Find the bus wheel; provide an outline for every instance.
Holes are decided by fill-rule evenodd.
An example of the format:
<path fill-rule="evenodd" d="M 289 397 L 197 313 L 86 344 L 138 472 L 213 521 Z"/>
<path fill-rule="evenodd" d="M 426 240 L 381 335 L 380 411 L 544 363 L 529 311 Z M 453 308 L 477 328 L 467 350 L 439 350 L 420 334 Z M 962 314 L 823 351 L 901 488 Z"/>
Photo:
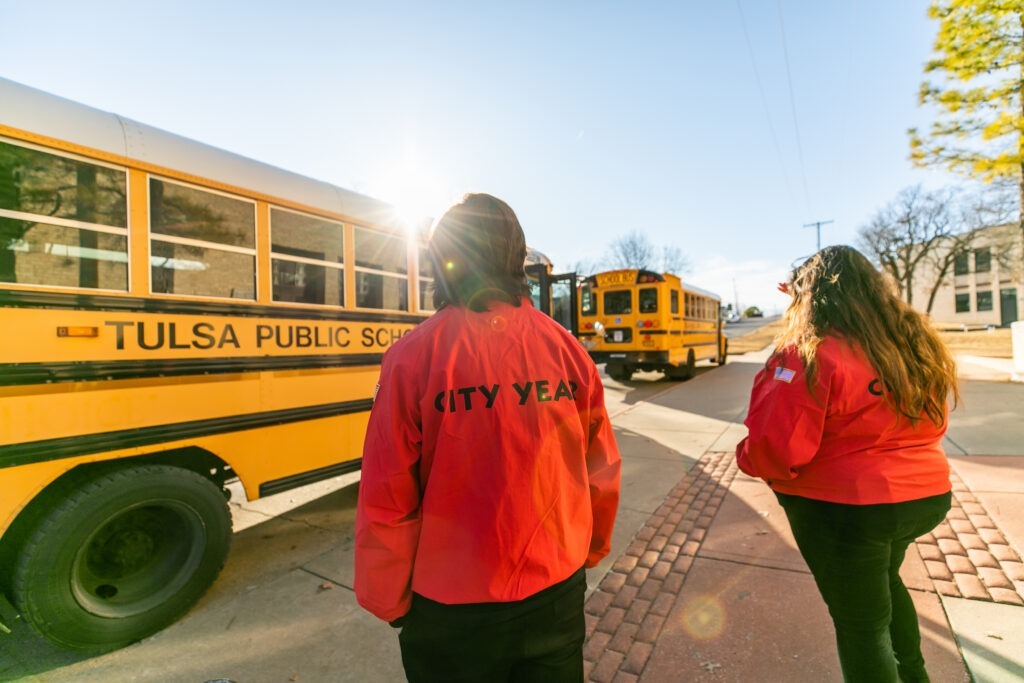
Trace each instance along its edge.
<path fill-rule="evenodd" d="M 677 366 L 669 366 L 665 371 L 666 377 L 672 380 L 688 380 L 695 376 L 696 372 L 696 364 L 695 355 L 692 349 L 690 349 L 687 356 L 687 360 L 685 365 Z"/>
<path fill-rule="evenodd" d="M 723 365 L 726 363 L 728 352 L 728 339 L 724 339 L 722 343 L 721 348 L 721 352 L 715 362 L 719 365 Z"/>
<path fill-rule="evenodd" d="M 230 513 L 224 496 L 215 484 L 192 471 L 170 466 L 146 465 L 103 473 L 81 481 L 47 513 L 42 516 L 27 537 L 15 562 L 11 591 L 13 600 L 24 619 L 43 637 L 66 649 L 93 654 L 121 647 L 144 638 L 169 625 L 186 612 L 210 586 L 225 563 L 232 533 Z"/>
<path fill-rule="evenodd" d="M 631 379 L 633 372 L 631 368 L 627 365 L 622 363 L 606 363 L 606 372 L 613 380 L 625 382 Z"/>

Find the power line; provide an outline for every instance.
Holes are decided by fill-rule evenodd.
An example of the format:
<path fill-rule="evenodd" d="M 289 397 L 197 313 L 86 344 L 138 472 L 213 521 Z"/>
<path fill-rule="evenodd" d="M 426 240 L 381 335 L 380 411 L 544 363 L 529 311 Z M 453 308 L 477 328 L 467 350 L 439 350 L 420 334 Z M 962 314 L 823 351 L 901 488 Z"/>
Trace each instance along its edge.
<path fill-rule="evenodd" d="M 771 136 L 783 175 L 787 190 L 790 195 L 790 200 L 793 200 L 792 191 L 781 148 L 772 120 L 763 84 L 757 66 L 755 55 L 743 11 L 741 0 L 736 0 L 741 24 L 752 66 Z"/>
<path fill-rule="evenodd" d="M 808 211 L 810 210 L 809 199 L 809 194 L 807 184 L 800 133 L 796 110 L 794 92 L 791 75 L 790 65 L 781 5 L 781 0 L 776 0 L 776 4 L 782 41 L 791 108 L 797 147 L 800 170 L 806 206 Z"/>
<path fill-rule="evenodd" d="M 819 221 L 806 224 L 802 227 L 810 227 L 814 226 L 817 230 L 817 251 L 821 251 L 821 241 L 820 234 L 821 226 L 827 224 L 833 223 L 835 220 L 829 220 L 827 221 Z"/>

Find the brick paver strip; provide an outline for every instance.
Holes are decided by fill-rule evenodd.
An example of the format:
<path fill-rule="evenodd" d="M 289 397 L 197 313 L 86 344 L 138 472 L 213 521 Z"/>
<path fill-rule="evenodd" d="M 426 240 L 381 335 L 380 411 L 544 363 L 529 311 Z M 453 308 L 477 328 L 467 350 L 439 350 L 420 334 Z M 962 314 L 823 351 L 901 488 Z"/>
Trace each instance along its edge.
<path fill-rule="evenodd" d="M 585 668 L 588 680 L 597 683 L 634 680 L 641 676 L 668 614 L 672 608 L 695 556 L 737 470 L 735 459 L 730 452 L 713 452 L 702 457 L 666 497 L 665 501 L 653 514 L 587 601 L 585 612 L 594 620 L 588 623 L 588 642 L 584 650 Z"/>
<path fill-rule="evenodd" d="M 1016 579 L 1022 560 L 1016 549 L 1010 546 L 985 509 L 955 471 L 951 471 L 953 494 L 952 507 L 946 519 L 931 533 L 917 540 L 917 547 L 937 591 L 943 595 L 1024 606 L 1024 581 Z"/>
<path fill-rule="evenodd" d="M 587 644 L 583 652 L 587 680 L 596 683 L 625 683 L 642 680 L 642 672 L 681 589 L 687 573 L 738 470 L 732 452 L 713 452 L 705 454 L 676 486 L 635 537 L 587 601 Z M 1024 562 L 1017 550 L 1010 546 L 978 500 L 954 471 L 952 507 L 945 522 L 915 542 L 937 593 L 941 595 L 1024 606 Z"/>

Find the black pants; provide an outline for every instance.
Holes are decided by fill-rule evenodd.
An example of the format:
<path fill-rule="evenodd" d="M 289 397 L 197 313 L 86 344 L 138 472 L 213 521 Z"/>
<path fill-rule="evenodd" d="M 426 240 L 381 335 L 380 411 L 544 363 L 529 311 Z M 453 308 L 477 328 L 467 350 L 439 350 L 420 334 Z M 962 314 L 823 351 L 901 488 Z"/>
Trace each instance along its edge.
<path fill-rule="evenodd" d="M 458 605 L 445 605 L 414 594 L 412 607 L 399 635 L 403 664 L 409 683 L 581 683 L 583 679 L 582 649 L 585 631 L 583 607 L 586 582 L 584 569 L 580 570 L 568 579 L 524 600 L 510 603 L 482 603 Z"/>
<path fill-rule="evenodd" d="M 920 647 L 921 639 L 916 612 L 911 598 L 898 573 L 909 544 L 938 525 L 950 508 L 951 493 L 902 503 L 871 505 L 843 505 L 776 493 L 785 511 L 799 549 L 810 569 L 834 622 L 841 666 L 845 682 L 888 683 L 928 680 Z"/>

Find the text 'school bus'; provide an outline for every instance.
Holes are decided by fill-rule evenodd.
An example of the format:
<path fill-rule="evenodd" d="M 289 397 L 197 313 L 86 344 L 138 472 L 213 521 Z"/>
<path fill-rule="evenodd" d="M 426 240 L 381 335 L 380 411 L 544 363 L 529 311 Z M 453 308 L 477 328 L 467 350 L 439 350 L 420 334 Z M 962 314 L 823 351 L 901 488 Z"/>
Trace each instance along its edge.
<path fill-rule="evenodd" d="M 22 617 L 43 636 L 66 648 L 95 653 L 139 640 L 176 620 L 210 586 L 225 561 L 232 530 L 224 483 L 238 477 L 249 500 L 357 469 L 383 351 L 430 313 L 427 292 L 432 280 L 423 245 L 407 237 L 390 207 L 381 202 L 0 79 L 0 584 Z"/>
<path fill-rule="evenodd" d="M 695 362 L 706 359 L 722 365 L 727 357 L 727 341 L 722 328 L 719 297 L 713 293 L 685 284 L 675 274 L 661 274 L 646 270 L 627 269 L 598 273 L 585 279 L 580 288 L 578 299 L 578 336 L 596 363 L 606 363 L 606 373 L 614 380 L 628 381 L 635 371 L 661 371 L 671 379 L 686 379 L 695 375 Z"/>

